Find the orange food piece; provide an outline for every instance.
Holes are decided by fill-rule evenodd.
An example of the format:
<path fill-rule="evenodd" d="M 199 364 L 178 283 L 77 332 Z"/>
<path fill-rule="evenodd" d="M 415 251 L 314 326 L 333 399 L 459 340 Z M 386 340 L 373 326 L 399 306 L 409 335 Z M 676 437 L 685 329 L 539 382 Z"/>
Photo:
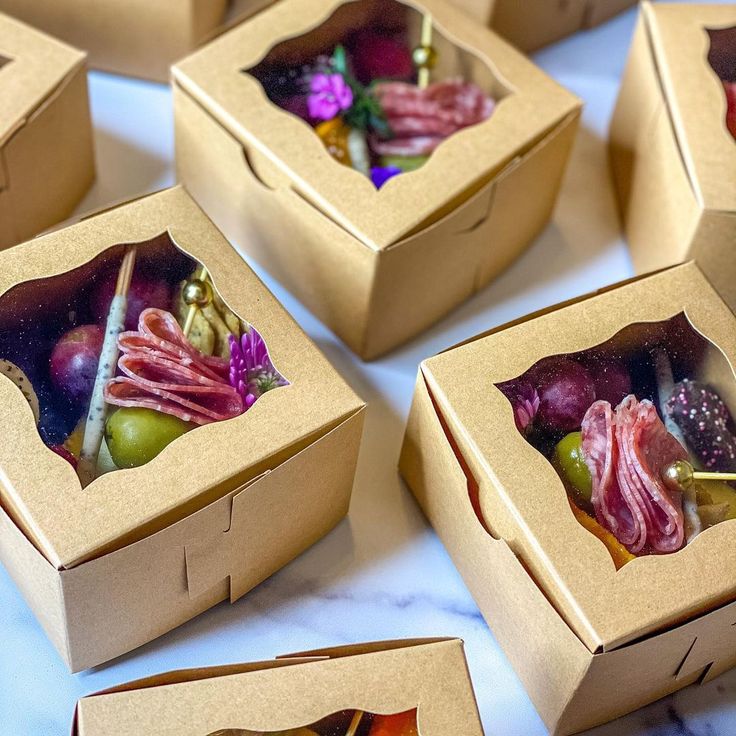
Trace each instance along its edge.
<path fill-rule="evenodd" d="M 375 715 L 369 735 L 370 736 L 418 736 L 418 728 L 417 724 L 416 709 L 399 714 L 393 715 Z"/>
<path fill-rule="evenodd" d="M 334 159 L 343 164 L 348 166 L 352 166 L 352 161 L 349 153 L 348 142 L 348 138 L 351 128 L 339 116 L 331 120 L 320 123 L 315 129 L 316 135 L 321 139 L 327 150 Z"/>
<path fill-rule="evenodd" d="M 571 501 L 570 505 L 577 520 L 580 524 L 604 543 L 609 551 L 612 557 L 617 570 L 636 557 L 627 550 L 625 546 L 620 543 L 613 534 L 606 529 L 595 519 L 590 516 Z"/>

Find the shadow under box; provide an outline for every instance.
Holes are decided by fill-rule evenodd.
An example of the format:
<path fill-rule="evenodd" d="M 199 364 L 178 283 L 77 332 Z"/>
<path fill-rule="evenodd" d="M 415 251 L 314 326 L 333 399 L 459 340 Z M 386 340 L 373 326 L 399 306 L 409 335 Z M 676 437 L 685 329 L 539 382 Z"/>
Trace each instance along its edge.
<path fill-rule="evenodd" d="M 353 710 L 347 710 L 336 713 L 306 727 L 274 732 L 257 732 L 239 729 L 225 729 L 210 733 L 206 736 L 420 736 L 417 721 L 417 709 L 398 714 L 382 715 Z"/>
<path fill-rule="evenodd" d="M 43 442 L 77 469 L 82 486 L 111 471 L 144 465 L 184 433 L 209 423 L 232 419 L 246 412 L 263 393 L 288 383 L 272 364 L 265 344 L 255 328 L 234 313 L 222 299 L 207 274 L 206 267 L 181 251 L 167 233 L 148 242 L 111 247 L 83 267 L 52 277 L 21 283 L 0 298 L 0 372 L 19 387 L 28 401 Z"/>
<path fill-rule="evenodd" d="M 1 54 L 0 55 L 0 70 L 12 61 L 12 59 Z"/>
<path fill-rule="evenodd" d="M 681 315 L 664 322 L 635 324 L 626 327 L 605 343 L 580 352 L 542 359 L 519 377 L 497 386 L 513 405 L 516 427 L 531 444 L 550 461 L 561 478 L 575 518 L 607 547 L 618 569 L 640 555 L 676 553 L 701 533 L 723 521 L 736 518 L 736 488 L 723 480 L 703 480 L 690 477 L 690 472 L 736 473 L 736 429 L 726 398 L 733 404 L 736 382 L 726 357 Z M 729 376 L 728 396 L 720 394 L 709 382 L 710 375 Z"/>
<path fill-rule="evenodd" d="M 351 167 L 369 177 L 377 189 L 396 175 L 412 172 L 424 165 L 442 141 L 490 118 L 497 104 L 513 91 L 485 63 L 432 26 L 430 16 L 424 17 L 417 9 L 396 0 L 359 0 L 338 7 L 326 21 L 303 35 L 280 42 L 255 67 L 242 70 L 259 80 L 270 102 L 310 124 L 336 162 Z"/>
<path fill-rule="evenodd" d="M 722 82 L 726 97 L 726 127 L 736 140 L 736 27 L 720 29 L 707 29 L 711 43 L 708 59 L 710 64 Z"/>

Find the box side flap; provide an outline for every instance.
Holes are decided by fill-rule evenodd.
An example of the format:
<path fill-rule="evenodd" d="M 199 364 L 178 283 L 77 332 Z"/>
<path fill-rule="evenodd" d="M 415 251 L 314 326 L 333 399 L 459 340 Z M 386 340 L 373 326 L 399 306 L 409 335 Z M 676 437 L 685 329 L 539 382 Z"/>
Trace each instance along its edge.
<path fill-rule="evenodd" d="M 491 526 L 496 521 L 479 518 L 477 503 L 479 490 L 478 482 L 448 426 L 440 407 L 434 402 L 424 374 L 420 371 L 400 460 L 400 471 L 452 558 L 498 642 L 513 665 L 548 727 L 552 728 L 589 664 L 591 654 L 555 609 L 522 562 L 505 541 L 499 538 Z M 554 677 L 549 677 L 550 668 L 554 669 Z"/>

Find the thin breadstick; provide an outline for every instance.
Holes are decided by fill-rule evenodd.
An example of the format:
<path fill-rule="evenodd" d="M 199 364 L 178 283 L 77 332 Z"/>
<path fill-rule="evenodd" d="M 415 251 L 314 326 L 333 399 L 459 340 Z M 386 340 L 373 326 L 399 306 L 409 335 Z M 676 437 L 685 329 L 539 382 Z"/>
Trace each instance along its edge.
<path fill-rule="evenodd" d="M 107 409 L 103 394 L 106 383 L 114 376 L 119 353 L 118 336 L 123 330 L 127 311 L 127 299 L 136 259 L 136 248 L 131 248 L 125 254 L 118 275 L 115 292 L 108 314 L 104 340 L 86 420 L 79 463 L 77 469 L 83 488 L 95 479 L 98 456 L 104 434 Z"/>

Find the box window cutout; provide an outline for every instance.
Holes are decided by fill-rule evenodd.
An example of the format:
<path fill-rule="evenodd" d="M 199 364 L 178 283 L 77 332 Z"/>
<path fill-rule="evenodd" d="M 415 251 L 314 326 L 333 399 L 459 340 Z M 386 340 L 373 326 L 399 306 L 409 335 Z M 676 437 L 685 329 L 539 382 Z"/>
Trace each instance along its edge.
<path fill-rule="evenodd" d="M 267 347 L 256 329 L 233 312 L 219 296 L 204 266 L 179 250 L 167 233 L 147 242 L 111 247 L 82 267 L 52 277 L 21 283 L 0 296 L 0 372 L 20 389 L 27 400 L 43 443 L 76 469 L 83 487 L 104 473 L 146 464 L 178 437 L 208 423 L 232 419 L 245 413 L 265 392 L 288 384 L 270 360 Z"/>
<path fill-rule="evenodd" d="M 452 43 L 421 12 L 395 0 L 358 0 L 342 5 L 323 24 L 301 36 L 278 43 L 258 65 L 246 71 L 258 79 L 270 101 L 307 122 L 313 128 L 334 160 L 367 175 L 378 189 L 392 177 L 419 169 L 442 142 L 465 128 L 486 122 L 491 116 L 497 103 L 510 92 L 483 61 Z"/>
<path fill-rule="evenodd" d="M 0 55 L 0 70 L 12 61 L 12 59 L 1 54 Z"/>
<path fill-rule="evenodd" d="M 254 731 L 238 729 L 224 729 L 209 734 L 206 736 L 420 736 L 417 723 L 417 709 L 393 715 L 381 715 L 352 710 L 341 711 L 306 727 L 280 731 Z"/>
<path fill-rule="evenodd" d="M 723 29 L 708 29 L 711 44 L 708 58 L 709 62 L 723 84 L 727 102 L 726 127 L 736 140 L 736 27 Z"/>
<path fill-rule="evenodd" d="M 736 381 L 727 360 L 717 347 L 697 333 L 683 314 L 668 321 L 631 325 L 601 345 L 573 354 L 546 357 L 516 379 L 497 385 L 512 405 L 517 430 L 550 461 L 560 477 L 576 519 L 607 546 L 618 569 L 639 555 L 675 553 L 711 526 L 736 517 L 736 491 L 733 484 L 722 479 L 700 480 L 698 472 L 736 473 L 736 436 L 731 411 L 736 405 Z"/>

